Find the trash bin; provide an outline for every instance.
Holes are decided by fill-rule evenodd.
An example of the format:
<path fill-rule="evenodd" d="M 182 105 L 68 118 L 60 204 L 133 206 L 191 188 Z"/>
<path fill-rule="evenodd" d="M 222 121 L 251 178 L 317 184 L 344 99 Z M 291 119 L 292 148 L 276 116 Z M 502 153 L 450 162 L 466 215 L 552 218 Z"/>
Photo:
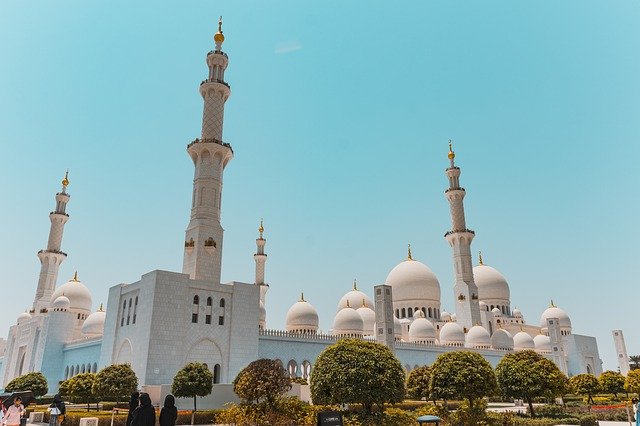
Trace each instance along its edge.
<path fill-rule="evenodd" d="M 420 416 L 417 420 L 420 426 L 421 425 L 426 425 L 435 424 L 433 425 L 439 426 L 439 425 L 442 420 L 442 419 L 437 416 L 429 415 Z"/>

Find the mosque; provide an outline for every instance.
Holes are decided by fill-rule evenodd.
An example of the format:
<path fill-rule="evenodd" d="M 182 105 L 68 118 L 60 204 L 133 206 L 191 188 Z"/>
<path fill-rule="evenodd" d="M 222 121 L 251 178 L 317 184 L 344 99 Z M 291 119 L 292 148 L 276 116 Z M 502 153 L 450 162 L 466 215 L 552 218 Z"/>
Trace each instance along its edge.
<path fill-rule="evenodd" d="M 405 260 L 391 270 L 383 283 L 368 293 L 354 287 L 339 299 L 336 312 L 322 313 L 335 316 L 329 334 L 319 333 L 319 313 L 303 296 L 287 311 L 285 330 L 268 329 L 266 322 L 268 284 L 265 280 L 266 244 L 262 222 L 256 242 L 255 283 L 220 282 L 223 239 L 220 209 L 224 169 L 234 156 L 233 148 L 222 140 L 225 104 L 232 91 L 224 76 L 230 59 L 222 49 L 224 37 L 220 20 L 214 49 L 206 54 L 208 74 L 198 87 L 204 102 L 201 136 L 186 146 L 195 168 L 191 212 L 185 235 L 183 268 L 181 272 L 155 270 L 142 275 L 139 281 L 110 287 L 106 308 L 94 311 L 91 291 L 76 275 L 69 281 L 57 287 L 59 267 L 68 255 L 62 251 L 63 230 L 68 221 L 69 177 L 63 177 L 61 190 L 55 196 L 55 210 L 49 214 L 51 225 L 46 248 L 36 253 L 42 265 L 32 306 L 17 317 L 6 340 L 0 339 L 4 355 L 0 359 L 0 388 L 19 375 L 38 370 L 48 378 L 50 394 L 55 392 L 59 383 L 79 373 L 94 372 L 111 363 L 130 363 L 142 385 L 170 384 L 177 371 L 190 361 L 205 362 L 213 372 L 214 383 L 230 383 L 241 369 L 256 358 L 279 359 L 292 377 L 309 378 L 318 354 L 340 338 L 351 337 L 381 342 L 392 349 L 407 371 L 432 362 L 443 352 L 465 349 L 478 352 L 494 366 L 506 354 L 530 348 L 552 360 L 569 376 L 584 373 L 599 374 L 603 371 L 595 337 L 574 334 L 569 314 L 553 304 L 541 313 L 540 320 L 529 324 L 520 310 L 512 308 L 509 285 L 505 277 L 479 257 L 479 265 L 472 266 L 471 243 L 476 233 L 467 228 L 463 202 L 465 191 L 460 184 L 461 169 L 455 164 L 455 153 L 449 144 L 446 197 L 450 205 L 452 229 L 444 235 L 452 249 L 455 280 L 453 287 L 455 304 L 447 312 L 441 305 L 440 281 L 428 266 L 413 258 L 410 246 Z"/>

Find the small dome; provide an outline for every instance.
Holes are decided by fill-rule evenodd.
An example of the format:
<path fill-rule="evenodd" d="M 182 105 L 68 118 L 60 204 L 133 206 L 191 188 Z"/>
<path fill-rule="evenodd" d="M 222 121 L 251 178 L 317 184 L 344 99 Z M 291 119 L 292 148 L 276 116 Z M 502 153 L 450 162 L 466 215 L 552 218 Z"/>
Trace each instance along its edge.
<path fill-rule="evenodd" d="M 301 332 L 305 333 L 307 332 L 314 333 L 317 331 L 319 323 L 318 313 L 314 307 L 302 297 L 302 299 L 291 306 L 286 315 L 286 330 L 290 332 Z"/>
<path fill-rule="evenodd" d="M 386 284 L 393 287 L 393 302 L 432 302 L 440 303 L 440 285 L 436 276 L 429 267 L 422 263 L 411 259 L 407 259 L 399 264 L 391 270 L 386 279 Z M 420 307 L 424 303 L 419 303 L 415 305 Z"/>
<path fill-rule="evenodd" d="M 106 317 L 106 313 L 101 309 L 89 315 L 84 322 L 82 328 L 82 334 L 89 336 L 96 336 L 103 335 L 104 327 Z"/>
<path fill-rule="evenodd" d="M 523 331 L 520 331 L 513 336 L 514 348 L 516 350 L 531 350 L 535 349 L 535 345 L 534 340 L 529 334 Z"/>
<path fill-rule="evenodd" d="M 363 331 L 365 336 L 375 335 L 375 314 L 374 310 L 366 306 L 362 306 L 356 310 L 360 315 L 363 321 Z"/>
<path fill-rule="evenodd" d="M 487 305 L 484 301 L 480 301 L 479 304 L 480 310 L 483 311 L 488 311 L 487 306 Z"/>
<path fill-rule="evenodd" d="M 457 320 L 457 315 L 456 313 L 452 313 L 450 316 L 450 318 L 452 322 L 456 322 Z"/>
<path fill-rule="evenodd" d="M 446 311 L 442 311 L 440 317 L 441 321 L 443 321 L 447 322 L 451 321 L 451 314 Z"/>
<path fill-rule="evenodd" d="M 31 319 L 32 317 L 28 312 L 24 312 L 18 315 L 16 323 L 19 325 Z"/>
<path fill-rule="evenodd" d="M 70 302 L 70 310 L 84 311 L 86 313 L 91 312 L 92 300 L 91 294 L 88 288 L 83 283 L 79 281 L 76 274 L 73 279 L 72 279 L 55 290 L 51 298 L 51 302 L 54 302 L 60 296 L 66 296 Z"/>
<path fill-rule="evenodd" d="M 502 316 L 502 312 L 499 308 L 495 308 L 490 311 L 492 312 L 494 316 L 498 317 Z"/>
<path fill-rule="evenodd" d="M 57 310 L 68 310 L 70 307 L 70 301 L 66 296 L 62 295 L 55 299 L 52 305 L 53 308 Z"/>
<path fill-rule="evenodd" d="M 560 328 L 564 330 L 571 330 L 572 326 L 571 321 L 567 313 L 562 309 L 553 305 L 545 310 L 541 316 L 540 325 L 544 332 L 547 330 L 547 319 L 553 318 L 557 318 L 559 321 Z"/>
<path fill-rule="evenodd" d="M 513 350 L 514 346 L 514 343 L 512 335 L 504 329 L 497 329 L 491 337 L 491 348 L 499 350 Z"/>
<path fill-rule="evenodd" d="M 449 346 L 464 346 L 465 342 L 465 334 L 463 328 L 459 324 L 452 322 L 447 323 L 441 328 L 440 333 L 439 340 L 442 345 Z"/>
<path fill-rule="evenodd" d="M 424 317 L 424 313 L 422 316 L 418 316 L 411 324 L 409 328 L 409 334 L 408 334 L 410 342 L 428 343 L 434 343 L 436 336 L 436 329 L 430 321 Z"/>
<path fill-rule="evenodd" d="M 479 349 L 490 348 L 491 344 L 491 337 L 488 331 L 484 327 L 477 325 L 471 328 L 468 332 L 466 336 L 465 346 L 468 348 L 475 348 Z"/>
<path fill-rule="evenodd" d="M 510 298 L 510 292 L 508 284 L 504 276 L 498 271 L 492 267 L 482 264 L 474 267 L 473 268 L 474 281 L 478 288 L 478 296 L 480 300 L 495 302 L 501 302 L 508 305 Z"/>
<path fill-rule="evenodd" d="M 512 313 L 513 317 L 518 318 L 520 318 L 519 319 L 523 317 L 521 312 L 520 309 L 516 308 L 512 311 Z"/>
<path fill-rule="evenodd" d="M 347 301 L 350 307 L 354 308 L 362 306 L 363 302 L 366 307 L 372 308 L 374 306 L 370 298 L 363 292 L 357 289 L 356 283 L 354 281 L 353 289 L 344 295 L 340 300 L 337 307 L 338 311 L 347 307 Z"/>
<path fill-rule="evenodd" d="M 533 340 L 535 345 L 535 351 L 543 353 L 547 353 L 551 352 L 551 346 L 550 337 L 545 335 L 540 334 L 540 335 L 535 336 Z"/>
<path fill-rule="evenodd" d="M 414 312 L 413 317 L 414 320 L 420 318 L 425 318 L 424 312 L 420 311 L 422 310 L 418 310 Z"/>
<path fill-rule="evenodd" d="M 398 340 L 402 339 L 402 324 L 400 320 L 394 315 L 394 338 Z"/>
<path fill-rule="evenodd" d="M 340 336 L 362 336 L 364 325 L 361 315 L 354 309 L 348 306 L 339 311 L 334 318 L 333 329 L 333 334 Z"/>

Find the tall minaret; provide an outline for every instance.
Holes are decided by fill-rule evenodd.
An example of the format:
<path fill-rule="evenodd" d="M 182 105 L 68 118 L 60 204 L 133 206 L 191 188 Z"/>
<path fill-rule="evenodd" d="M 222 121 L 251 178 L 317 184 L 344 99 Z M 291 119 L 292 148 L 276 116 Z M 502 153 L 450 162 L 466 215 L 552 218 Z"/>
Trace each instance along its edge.
<path fill-rule="evenodd" d="M 183 273 L 189 274 L 191 278 L 220 283 L 223 239 L 223 229 L 220 222 L 221 198 L 224 168 L 233 157 L 231 145 L 222 141 L 224 106 L 230 94 L 230 86 L 224 81 L 224 73 L 228 64 L 228 56 L 221 49 L 224 38 L 222 31 L 222 18 L 219 19 L 218 32 L 214 35 L 215 49 L 207 54 L 206 61 L 209 70 L 208 78 L 200 84 L 200 93 L 204 100 L 204 106 L 201 138 L 197 139 L 187 146 L 187 150 L 195 166 L 191 215 L 190 221 L 186 231 Z"/>
<path fill-rule="evenodd" d="M 266 294 L 269 288 L 269 285 L 265 283 L 265 267 L 267 256 L 264 251 L 264 248 L 267 240 L 263 238 L 264 227 L 263 226 L 263 221 L 261 220 L 259 229 L 259 236 L 256 240 L 257 250 L 255 255 L 254 253 L 254 259 L 256 264 L 255 275 L 255 284 L 260 286 L 260 300 L 264 305 L 265 301 Z"/>
<path fill-rule="evenodd" d="M 454 165 L 455 154 L 450 141 L 448 157 L 450 161 L 450 167 L 445 170 L 449 181 L 449 188 L 444 192 L 449 202 L 452 221 L 452 230 L 446 233 L 445 237 L 452 247 L 453 253 L 455 283 L 454 288 L 454 294 L 456 302 L 456 321 L 467 330 L 473 326 L 481 323 L 477 286 L 474 281 L 470 246 L 475 234 L 473 230 L 467 229 L 466 225 L 463 201 L 466 191 L 459 185 L 460 168 Z"/>
<path fill-rule="evenodd" d="M 71 196 L 66 191 L 69 181 L 67 172 L 62 182 L 62 191 L 56 194 L 56 206 L 54 211 L 49 214 L 51 223 L 47 247 L 45 250 L 40 250 L 37 254 L 41 263 L 41 267 L 36 294 L 34 299 L 33 308 L 35 314 L 38 314 L 49 307 L 51 302 L 51 297 L 55 289 L 59 268 L 62 262 L 68 255 L 61 251 L 61 244 L 63 236 L 64 227 L 70 216 L 66 212 L 66 206 Z"/>

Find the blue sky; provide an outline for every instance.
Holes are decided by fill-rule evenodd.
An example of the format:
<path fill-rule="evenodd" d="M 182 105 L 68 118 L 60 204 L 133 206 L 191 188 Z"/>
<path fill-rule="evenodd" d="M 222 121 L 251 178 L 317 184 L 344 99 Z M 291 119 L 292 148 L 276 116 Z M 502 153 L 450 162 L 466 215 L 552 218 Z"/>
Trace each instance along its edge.
<path fill-rule="evenodd" d="M 184 229 L 188 223 L 193 168 L 184 147 L 200 133 L 202 102 L 196 88 L 206 76 L 205 53 L 212 48 L 218 15 L 223 15 L 232 95 L 226 107 L 224 139 L 234 145 L 235 157 L 225 171 L 223 280 L 253 281 L 255 241 L 260 217 L 264 217 L 267 241 L 268 327 L 282 328 L 286 311 L 304 289 L 305 297 L 319 309 L 322 329 L 329 330 L 337 302 L 355 277 L 369 293 L 406 254 L 406 243 L 412 243 L 414 257 L 430 266 L 441 281 L 443 309 L 453 310 L 451 251 L 443 237 L 451 224 L 444 194 L 447 140 L 453 138 L 466 195 L 467 224 L 477 232 L 472 250 L 483 250 L 485 263 L 500 269 L 510 283 L 513 307 L 521 308 L 527 321 L 535 324 L 551 298 L 570 315 L 577 333 L 597 336 L 605 369 L 616 369 L 611 329 L 623 329 L 630 354 L 640 354 L 637 326 L 639 229 L 637 225 L 640 140 L 640 3 L 631 0 L 540 2 L 357 1 L 151 2 L 102 1 L 26 2 L 12 0 L 0 2 L 0 176 L 4 182 L 0 229 L 0 277 L 4 295 L 0 318 L 0 335 L 4 335 L 19 313 L 31 305 L 40 268 L 35 252 L 46 246 L 52 200 L 66 167 L 70 169 L 72 201 L 62 249 L 70 254 L 60 270 L 60 284 L 76 271 L 93 292 L 96 309 L 112 285 L 134 281 L 151 269 L 181 270 Z"/>

